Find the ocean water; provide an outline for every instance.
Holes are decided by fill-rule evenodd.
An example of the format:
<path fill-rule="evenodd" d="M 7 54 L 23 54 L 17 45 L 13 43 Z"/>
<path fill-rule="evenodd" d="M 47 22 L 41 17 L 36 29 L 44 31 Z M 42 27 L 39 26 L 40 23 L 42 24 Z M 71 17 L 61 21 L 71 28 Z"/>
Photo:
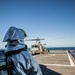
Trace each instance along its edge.
<path fill-rule="evenodd" d="M 75 47 L 47 47 L 47 50 L 75 50 Z"/>
<path fill-rule="evenodd" d="M 75 50 L 75 47 L 46 47 L 47 50 Z M 28 52 L 30 49 L 31 48 L 28 48 Z M 0 49 L 1 50 L 6 50 L 4 49 Z"/>

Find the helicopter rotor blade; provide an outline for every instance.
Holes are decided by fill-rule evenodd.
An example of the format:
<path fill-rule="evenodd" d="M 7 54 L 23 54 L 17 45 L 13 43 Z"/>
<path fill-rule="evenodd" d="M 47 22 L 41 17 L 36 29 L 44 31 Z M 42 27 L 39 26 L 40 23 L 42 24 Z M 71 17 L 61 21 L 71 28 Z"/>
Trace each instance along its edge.
<path fill-rule="evenodd" d="M 23 40 L 26 41 L 35 41 L 32 39 L 25 39 L 27 40 Z"/>
<path fill-rule="evenodd" d="M 24 41 L 35 41 L 46 40 L 44 38 L 42 39 L 28 39 Z"/>

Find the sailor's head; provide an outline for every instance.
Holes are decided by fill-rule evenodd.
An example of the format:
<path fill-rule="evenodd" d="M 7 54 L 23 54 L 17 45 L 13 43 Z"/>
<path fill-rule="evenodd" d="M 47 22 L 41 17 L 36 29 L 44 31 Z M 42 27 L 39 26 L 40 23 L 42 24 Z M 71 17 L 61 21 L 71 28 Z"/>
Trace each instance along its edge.
<path fill-rule="evenodd" d="M 5 35 L 5 36 L 3 40 L 3 42 L 8 42 L 13 43 L 13 41 L 16 41 L 24 39 L 27 35 L 26 34 L 24 31 L 24 30 L 14 27 L 10 27 Z"/>

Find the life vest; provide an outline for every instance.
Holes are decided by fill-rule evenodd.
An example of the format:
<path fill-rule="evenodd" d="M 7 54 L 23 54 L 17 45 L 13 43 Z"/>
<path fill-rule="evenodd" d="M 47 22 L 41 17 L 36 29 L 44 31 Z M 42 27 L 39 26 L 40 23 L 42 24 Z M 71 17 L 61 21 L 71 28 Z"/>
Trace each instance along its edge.
<path fill-rule="evenodd" d="M 8 68 L 9 70 L 10 65 L 8 65 L 6 57 L 4 51 L 0 51 L 0 75 L 9 75 Z"/>

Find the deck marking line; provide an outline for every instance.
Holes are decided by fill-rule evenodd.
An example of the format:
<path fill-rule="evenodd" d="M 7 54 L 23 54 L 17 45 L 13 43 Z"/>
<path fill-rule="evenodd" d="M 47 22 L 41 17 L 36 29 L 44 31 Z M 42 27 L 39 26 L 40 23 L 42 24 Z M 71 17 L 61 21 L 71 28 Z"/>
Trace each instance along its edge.
<path fill-rule="evenodd" d="M 74 66 L 74 64 L 68 52 L 69 51 L 66 51 L 70 62 L 71 66 Z"/>
<path fill-rule="evenodd" d="M 49 56 L 42 56 L 45 57 L 52 57 L 53 55 Z M 34 55 L 36 56 L 32 56 L 35 57 L 40 56 L 38 55 Z"/>
<path fill-rule="evenodd" d="M 41 63 L 44 65 L 51 66 L 59 66 L 70 67 L 75 67 L 75 66 L 68 65 L 56 64 L 45 64 Z"/>
<path fill-rule="evenodd" d="M 40 55 L 34 55 L 36 56 L 32 56 L 35 57 Z"/>

